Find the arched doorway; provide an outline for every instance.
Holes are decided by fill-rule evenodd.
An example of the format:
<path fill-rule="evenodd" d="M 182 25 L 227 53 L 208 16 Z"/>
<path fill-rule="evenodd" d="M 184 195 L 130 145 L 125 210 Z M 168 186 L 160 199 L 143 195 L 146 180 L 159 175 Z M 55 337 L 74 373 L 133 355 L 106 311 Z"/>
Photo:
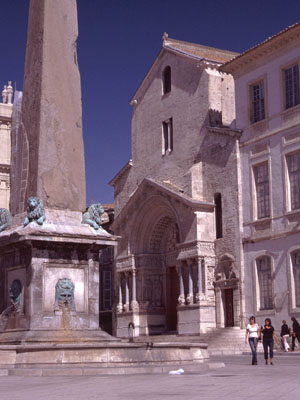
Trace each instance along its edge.
<path fill-rule="evenodd" d="M 214 284 L 216 293 L 217 321 L 217 326 L 227 328 L 237 326 L 239 325 L 240 304 L 239 287 L 239 280 L 233 256 L 229 254 L 224 254 L 219 260 L 216 272 L 216 280 Z"/>
<path fill-rule="evenodd" d="M 139 260 L 137 267 L 137 285 L 138 301 L 140 305 L 140 313 L 144 313 L 147 326 L 147 331 L 149 334 L 169 332 L 173 332 L 177 330 L 177 308 L 179 293 L 179 278 L 176 268 L 176 261 L 178 253 L 177 245 L 180 241 L 180 231 L 178 226 L 176 214 L 172 206 L 167 199 L 160 196 L 155 196 L 148 202 L 144 204 L 143 210 L 138 217 L 136 224 L 137 228 L 132 237 L 131 247 L 137 260 Z"/>
<path fill-rule="evenodd" d="M 177 331 L 177 308 L 179 293 L 179 277 L 177 272 L 175 263 L 177 256 L 177 250 L 176 246 L 179 242 L 179 232 L 177 224 L 171 216 L 162 216 L 154 225 L 150 236 L 149 251 L 154 254 L 161 254 L 163 261 L 164 278 L 165 296 L 165 327 L 166 331 Z"/>

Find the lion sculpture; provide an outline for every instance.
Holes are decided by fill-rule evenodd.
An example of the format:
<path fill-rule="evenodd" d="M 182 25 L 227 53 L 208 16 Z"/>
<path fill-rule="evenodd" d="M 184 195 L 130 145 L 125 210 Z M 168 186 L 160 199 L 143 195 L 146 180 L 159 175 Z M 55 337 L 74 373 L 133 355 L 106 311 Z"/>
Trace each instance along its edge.
<path fill-rule="evenodd" d="M 32 196 L 31 198 L 30 196 L 27 202 L 27 215 L 24 221 L 24 226 L 26 226 L 31 222 L 36 221 L 37 224 L 42 225 L 45 220 L 45 213 L 42 200 L 40 198 Z"/>
<path fill-rule="evenodd" d="M 88 224 L 96 230 L 101 230 L 106 231 L 102 228 L 101 223 L 101 216 L 104 212 L 104 210 L 101 204 L 100 203 L 96 203 L 91 205 L 85 213 L 83 213 L 82 223 Z"/>
<path fill-rule="evenodd" d="M 12 225 L 12 217 L 10 213 L 7 209 L 4 208 L 0 208 L 0 232 L 1 232 L 8 228 Z"/>

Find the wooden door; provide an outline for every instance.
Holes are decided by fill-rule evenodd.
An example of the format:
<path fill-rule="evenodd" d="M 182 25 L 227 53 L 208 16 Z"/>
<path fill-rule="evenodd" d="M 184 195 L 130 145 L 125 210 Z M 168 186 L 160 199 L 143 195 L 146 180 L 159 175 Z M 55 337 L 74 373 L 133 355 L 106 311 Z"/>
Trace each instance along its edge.
<path fill-rule="evenodd" d="M 233 289 L 226 289 L 224 290 L 225 304 L 225 327 L 233 327 L 234 325 L 234 319 L 233 300 Z"/>
<path fill-rule="evenodd" d="M 175 267 L 170 267 L 167 269 L 166 296 L 167 294 L 166 301 L 166 319 L 167 329 L 170 331 L 177 331 L 177 308 L 179 293 L 179 278 Z"/>

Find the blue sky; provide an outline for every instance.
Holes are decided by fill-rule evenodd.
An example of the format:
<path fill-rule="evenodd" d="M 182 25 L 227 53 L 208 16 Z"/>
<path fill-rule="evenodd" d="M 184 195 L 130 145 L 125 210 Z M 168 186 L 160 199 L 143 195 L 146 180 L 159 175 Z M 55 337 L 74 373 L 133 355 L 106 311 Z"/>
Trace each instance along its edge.
<path fill-rule="evenodd" d="M 188 41 L 224 49 L 241 52 L 294 23 L 300 19 L 299 4 L 298 0 L 253 0 L 249 1 L 237 0 L 184 0 L 77 0 L 79 24 L 78 55 L 82 86 L 83 116 L 87 186 L 87 203 L 96 202 L 108 203 L 113 201 L 113 191 L 107 183 L 131 157 L 130 131 L 131 119 L 131 107 L 128 102 L 161 49 L 163 32 L 167 32 L 171 38 Z M 22 90 L 25 54 L 29 0 L 1 0 L 0 82 L 2 86 L 9 80 L 15 81 L 18 90 Z"/>

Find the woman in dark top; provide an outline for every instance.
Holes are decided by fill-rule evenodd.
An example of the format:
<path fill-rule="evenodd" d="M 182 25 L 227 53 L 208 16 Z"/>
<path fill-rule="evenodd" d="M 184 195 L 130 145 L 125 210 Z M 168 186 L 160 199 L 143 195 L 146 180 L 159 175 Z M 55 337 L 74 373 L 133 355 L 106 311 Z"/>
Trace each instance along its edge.
<path fill-rule="evenodd" d="M 274 337 L 277 343 L 279 343 L 274 327 L 271 325 L 271 321 L 270 318 L 266 318 L 268 319 L 265 319 L 265 324 L 264 328 L 261 329 L 261 333 L 263 334 L 263 340 L 264 354 L 265 364 L 268 365 L 268 346 L 270 349 L 270 364 L 273 365 L 273 355 Z"/>

